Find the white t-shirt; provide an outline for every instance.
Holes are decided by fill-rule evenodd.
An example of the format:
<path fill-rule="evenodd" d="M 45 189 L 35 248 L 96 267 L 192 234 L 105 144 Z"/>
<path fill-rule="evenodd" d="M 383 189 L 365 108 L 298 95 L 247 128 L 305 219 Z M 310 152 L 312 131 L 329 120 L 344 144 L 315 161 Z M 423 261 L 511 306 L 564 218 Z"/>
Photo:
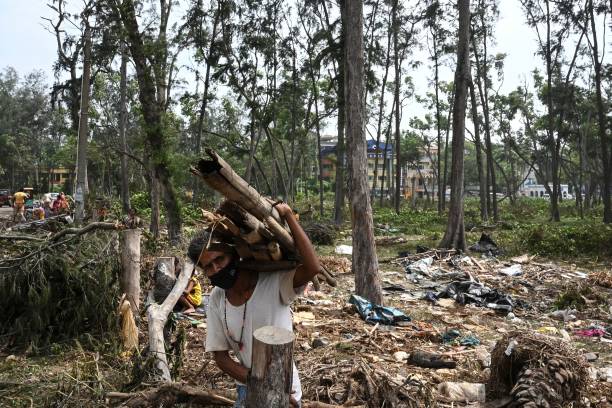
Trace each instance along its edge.
<path fill-rule="evenodd" d="M 245 304 L 237 307 L 230 304 L 226 299 L 225 290 L 215 287 L 210 294 L 207 316 L 207 325 L 206 352 L 233 350 L 243 366 L 250 368 L 252 359 L 252 340 L 253 332 L 262 326 L 271 326 L 283 328 L 292 331 L 292 316 L 290 306 L 291 302 L 303 291 L 303 287 L 293 289 L 293 281 L 295 270 L 286 272 L 259 273 L 258 280 L 254 292 Z M 293 396 L 297 401 L 301 401 L 302 391 L 297 369 L 294 362 L 292 384 Z M 243 346 L 241 351 L 239 347 L 240 335 L 244 317 L 244 329 L 242 339 Z M 227 328 L 225 321 L 225 316 L 227 320 Z"/>

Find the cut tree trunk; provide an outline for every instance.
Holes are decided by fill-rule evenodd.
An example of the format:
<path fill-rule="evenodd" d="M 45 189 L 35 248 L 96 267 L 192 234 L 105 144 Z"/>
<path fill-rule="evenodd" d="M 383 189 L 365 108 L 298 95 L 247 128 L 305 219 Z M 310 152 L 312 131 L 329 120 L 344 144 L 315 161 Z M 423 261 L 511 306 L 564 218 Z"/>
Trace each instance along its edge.
<path fill-rule="evenodd" d="M 292 388 L 292 360 L 293 344 L 295 337 L 291 331 L 279 327 L 265 326 L 256 330 L 253 334 L 253 348 L 250 374 L 247 379 L 247 393 L 246 404 L 247 408 L 271 407 L 288 407 Z"/>
<path fill-rule="evenodd" d="M 126 294 L 130 303 L 138 309 L 140 304 L 140 239 L 141 231 L 138 229 L 127 229 L 122 232 L 122 265 L 123 269 L 121 279 L 121 291 Z"/>
<path fill-rule="evenodd" d="M 126 131 L 127 125 L 127 69 L 128 57 L 127 48 L 123 40 L 121 43 L 121 55 L 120 78 L 120 106 L 119 135 L 122 151 L 120 155 L 121 181 L 121 195 L 123 211 L 127 214 L 130 208 L 129 183 Z"/>

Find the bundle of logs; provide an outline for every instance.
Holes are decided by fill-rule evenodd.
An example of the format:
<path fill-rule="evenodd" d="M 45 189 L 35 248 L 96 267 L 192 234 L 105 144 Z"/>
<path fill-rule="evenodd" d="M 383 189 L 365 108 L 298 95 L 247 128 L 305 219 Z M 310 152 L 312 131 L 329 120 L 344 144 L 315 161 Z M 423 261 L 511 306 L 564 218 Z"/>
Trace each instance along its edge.
<path fill-rule="evenodd" d="M 262 272 L 292 270 L 300 261 L 290 232 L 274 207 L 275 201 L 261 195 L 235 172 L 231 167 L 211 149 L 205 149 L 211 159 L 201 159 L 196 166 L 191 168 L 192 173 L 202 178 L 208 186 L 222 194 L 226 199 L 214 213 L 202 210 L 204 218 L 217 239 L 233 244 L 241 259 L 241 267 L 247 270 Z M 336 286 L 336 281 L 328 269 L 322 266 L 320 273 L 313 281 L 315 288 L 319 290 L 319 277 L 332 286 Z"/>

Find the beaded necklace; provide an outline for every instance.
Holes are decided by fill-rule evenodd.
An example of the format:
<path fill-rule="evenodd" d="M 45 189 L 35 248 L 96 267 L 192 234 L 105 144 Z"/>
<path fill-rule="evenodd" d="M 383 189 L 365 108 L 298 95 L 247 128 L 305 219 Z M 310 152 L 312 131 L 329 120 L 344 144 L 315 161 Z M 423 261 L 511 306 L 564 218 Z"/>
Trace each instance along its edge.
<path fill-rule="evenodd" d="M 224 310 L 224 320 L 226 328 L 226 332 L 228 336 L 232 341 L 238 345 L 240 351 L 242 351 L 244 345 L 243 342 L 243 337 L 244 331 L 245 321 L 247 306 L 248 301 L 244 303 L 244 307 L 242 321 L 242 325 L 240 333 L 240 338 L 238 341 L 233 338 L 229 331 L 229 329 L 227 321 L 227 304 L 228 302 L 226 297 L 225 302 L 226 302 Z"/>

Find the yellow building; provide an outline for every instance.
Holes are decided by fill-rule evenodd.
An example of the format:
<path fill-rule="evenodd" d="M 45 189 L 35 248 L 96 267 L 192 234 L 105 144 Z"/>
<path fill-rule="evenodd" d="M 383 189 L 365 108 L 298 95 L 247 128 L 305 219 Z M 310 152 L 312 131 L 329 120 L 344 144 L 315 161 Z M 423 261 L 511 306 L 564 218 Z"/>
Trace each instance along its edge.
<path fill-rule="evenodd" d="M 63 185 L 65 185 L 66 181 L 70 179 L 74 176 L 74 172 L 69 169 L 61 167 L 56 168 L 51 168 L 48 173 L 49 189 L 52 190 L 56 188 L 62 188 Z"/>

